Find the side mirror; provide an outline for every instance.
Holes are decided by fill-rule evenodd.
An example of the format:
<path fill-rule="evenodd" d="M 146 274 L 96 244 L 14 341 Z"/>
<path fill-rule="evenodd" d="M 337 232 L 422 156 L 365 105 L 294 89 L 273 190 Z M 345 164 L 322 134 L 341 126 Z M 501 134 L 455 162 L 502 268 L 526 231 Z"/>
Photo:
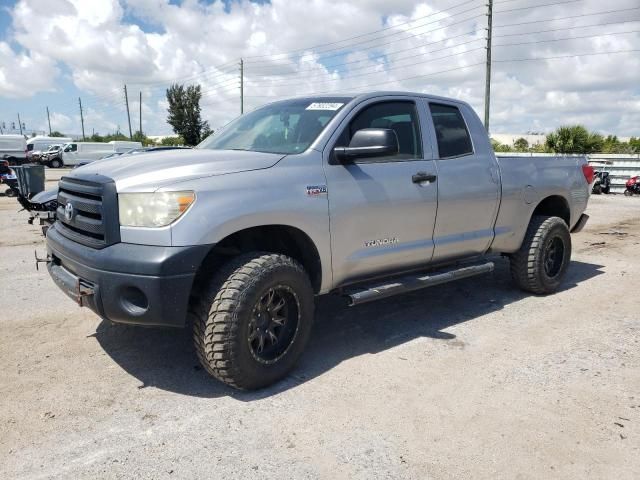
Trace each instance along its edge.
<path fill-rule="evenodd" d="M 358 158 L 366 158 L 396 155 L 399 151 L 399 146 L 397 136 L 394 130 L 390 129 L 374 128 L 365 128 L 355 132 L 348 147 L 336 147 L 334 150 L 334 158 L 339 162 L 344 162 L 354 160 Z"/>

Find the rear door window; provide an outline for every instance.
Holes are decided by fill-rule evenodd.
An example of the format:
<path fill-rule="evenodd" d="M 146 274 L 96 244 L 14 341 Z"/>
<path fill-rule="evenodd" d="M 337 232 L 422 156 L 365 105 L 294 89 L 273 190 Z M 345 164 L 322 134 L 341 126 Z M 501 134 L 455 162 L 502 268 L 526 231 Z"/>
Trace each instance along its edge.
<path fill-rule="evenodd" d="M 468 155 L 473 153 L 473 148 L 471 140 L 466 124 L 462 115 L 458 108 L 454 106 L 431 103 L 430 108 L 436 134 L 439 154 L 439 158 L 448 158 Z"/>

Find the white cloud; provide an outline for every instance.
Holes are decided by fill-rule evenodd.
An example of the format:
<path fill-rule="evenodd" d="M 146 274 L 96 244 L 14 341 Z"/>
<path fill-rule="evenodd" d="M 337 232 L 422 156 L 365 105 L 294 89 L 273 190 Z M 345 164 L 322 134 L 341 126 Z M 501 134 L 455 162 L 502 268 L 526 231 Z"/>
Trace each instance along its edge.
<path fill-rule="evenodd" d="M 84 92 L 93 112 L 86 119 L 103 129 L 128 130 L 122 96 L 122 84 L 128 83 L 137 119 L 137 93 L 142 89 L 144 129 L 152 133 L 168 133 L 164 90 L 173 80 L 200 83 L 204 92 L 203 111 L 215 128 L 239 113 L 238 59 L 245 57 L 245 106 L 247 110 L 273 98 L 330 91 L 359 91 L 377 89 L 405 89 L 456 97 L 469 101 L 482 116 L 484 96 L 484 65 L 484 30 L 486 23 L 484 1 L 469 2 L 442 0 L 419 3 L 408 0 L 295 1 L 275 0 L 263 6 L 245 1 L 232 3 L 227 14 L 221 0 L 208 5 L 196 0 L 184 0 L 181 5 L 168 4 L 168 0 L 21 0 L 12 9 L 14 46 L 0 42 L 0 97 L 25 97 L 38 91 L 55 88 L 59 81 L 55 65 L 67 67 L 76 86 Z M 637 23 L 620 23 L 591 28 L 587 25 L 640 19 L 640 10 L 564 20 L 560 18 L 638 6 L 637 0 L 618 0 L 614 6 L 593 0 L 541 8 L 509 10 L 539 4 L 533 0 L 496 4 L 492 93 L 492 131 L 521 132 L 528 130 L 549 130 L 561 123 L 578 122 L 603 132 L 638 136 L 640 57 L 637 52 L 564 58 L 527 62 L 507 62 L 503 60 L 640 49 Z M 545 22 L 509 27 L 504 25 L 540 20 Z M 387 28 L 378 35 L 366 35 L 379 28 Z M 46 74 L 24 76 L 24 70 Z M 587 38 L 564 40 L 577 35 Z M 276 55 L 293 50 L 293 55 Z"/>
<path fill-rule="evenodd" d="M 36 52 L 22 53 L 15 53 L 7 42 L 0 42 L 0 96 L 17 98 L 30 97 L 34 91 L 49 90 L 53 90 L 53 86 L 48 77 L 57 75 L 57 69 L 54 62 Z"/>

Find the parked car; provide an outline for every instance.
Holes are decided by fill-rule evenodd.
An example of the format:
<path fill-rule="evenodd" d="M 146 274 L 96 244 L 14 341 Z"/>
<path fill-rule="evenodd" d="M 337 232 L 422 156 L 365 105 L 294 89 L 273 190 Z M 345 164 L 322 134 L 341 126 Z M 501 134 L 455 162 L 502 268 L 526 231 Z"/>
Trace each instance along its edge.
<path fill-rule="evenodd" d="M 26 159 L 27 147 L 26 138 L 22 135 L 0 135 L 0 159 L 5 160 L 13 165 L 23 163 Z"/>
<path fill-rule="evenodd" d="M 81 162 L 93 161 L 101 158 L 111 153 L 123 153 L 133 148 L 138 148 L 142 147 L 141 142 L 117 141 L 111 141 L 106 143 L 96 142 L 77 142 L 67 143 L 63 148 L 61 160 L 61 165 L 73 166 Z"/>
<path fill-rule="evenodd" d="M 231 386 L 244 389 L 264 388 L 291 371 L 309 338 L 314 316 L 314 295 L 339 293 L 354 305 L 494 270 L 493 256 L 501 254 L 510 258 L 512 279 L 523 290 L 544 296 L 559 289 L 571 260 L 571 233 L 582 229 L 594 171 L 584 157 L 495 157 L 483 124 L 469 105 L 457 100 L 412 93 L 382 92 L 348 96 L 316 96 L 275 102 L 243 115 L 191 150 L 160 152 L 135 159 L 122 156 L 89 164 L 62 177 L 59 186 L 57 221 L 47 232 L 48 269 L 56 284 L 79 305 L 91 308 L 103 319 L 126 324 L 180 327 L 192 324 L 196 353 L 207 372 Z"/>
<path fill-rule="evenodd" d="M 609 194 L 610 192 L 610 184 L 611 186 L 610 172 L 602 171 L 595 171 L 594 181 L 592 189 L 592 193 L 597 194 L 602 194 L 600 193 Z"/>
<path fill-rule="evenodd" d="M 71 137 L 58 137 L 36 136 L 35 137 L 28 139 L 26 143 L 26 160 L 30 162 L 33 161 L 37 161 L 42 153 L 48 150 L 51 145 L 61 145 L 72 141 Z"/>
<path fill-rule="evenodd" d="M 627 196 L 631 196 L 640 194 L 640 176 L 635 176 L 626 181 L 624 195 Z"/>
<path fill-rule="evenodd" d="M 39 159 L 39 163 L 46 165 L 53 168 L 57 168 L 59 165 L 63 144 L 57 144 L 55 145 L 51 145 L 46 151 L 42 153 Z"/>

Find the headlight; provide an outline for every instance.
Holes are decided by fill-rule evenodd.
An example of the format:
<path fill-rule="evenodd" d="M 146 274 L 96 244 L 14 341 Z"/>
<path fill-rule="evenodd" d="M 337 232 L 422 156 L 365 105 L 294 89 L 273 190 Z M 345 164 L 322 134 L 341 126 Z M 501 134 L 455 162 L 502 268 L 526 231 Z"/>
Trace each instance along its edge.
<path fill-rule="evenodd" d="M 124 226 L 147 227 L 160 227 L 168 225 L 175 221 L 188 209 L 195 199 L 195 193 L 192 191 L 180 191 L 174 192 L 132 193 L 124 193 L 118 195 L 120 225 Z"/>

